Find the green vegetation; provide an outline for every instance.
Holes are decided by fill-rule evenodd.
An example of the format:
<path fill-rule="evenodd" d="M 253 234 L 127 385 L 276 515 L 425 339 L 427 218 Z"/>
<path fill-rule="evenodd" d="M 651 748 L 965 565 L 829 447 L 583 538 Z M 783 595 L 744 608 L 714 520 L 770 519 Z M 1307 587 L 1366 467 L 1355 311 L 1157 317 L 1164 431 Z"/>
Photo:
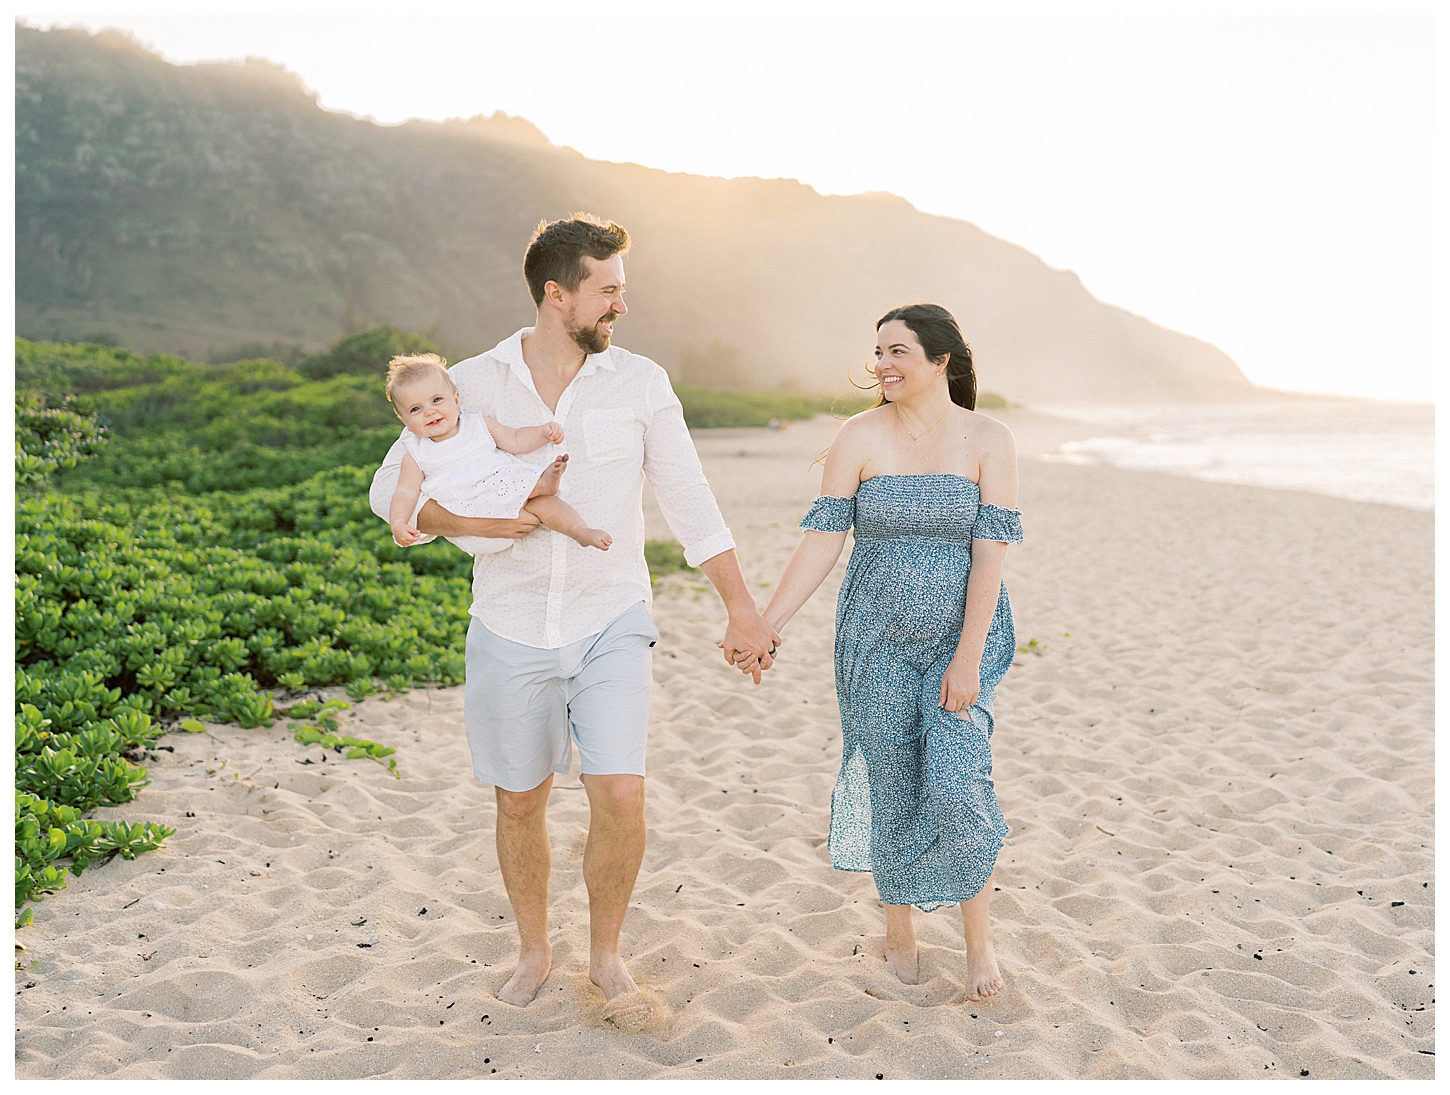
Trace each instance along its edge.
<path fill-rule="evenodd" d="M 250 726 L 272 724 L 275 693 L 342 685 L 355 697 L 426 681 L 461 682 L 469 590 L 469 559 L 446 544 L 399 550 L 366 506 L 371 467 L 398 433 L 381 393 L 382 366 L 391 353 L 428 347 L 425 340 L 380 327 L 291 367 L 261 359 L 214 367 L 95 344 L 40 344 L 17 340 L 16 467 L 16 909 L 27 923 L 32 903 L 99 858 L 157 848 L 173 829 L 84 819 L 86 810 L 128 802 L 146 785 L 145 754 L 169 723 L 198 731 L 198 717 Z M 293 705 L 294 716 L 320 715 L 298 739 L 396 767 L 388 745 L 336 735 L 335 704 L 315 711 Z"/>
<path fill-rule="evenodd" d="M 155 849 L 176 830 L 152 823 L 132 823 L 81 819 L 82 810 L 17 791 L 15 808 L 16 832 L 15 896 L 17 928 L 33 922 L 33 910 L 22 905 L 65 887 L 67 874 L 78 876 L 92 862 L 118 854 L 129 860 L 139 853 Z M 17 750 L 17 763 L 23 758 Z"/>
<path fill-rule="evenodd" d="M 69 407 L 67 398 L 60 406 L 47 408 L 43 400 L 17 393 L 15 416 L 17 443 L 15 475 L 18 485 L 34 487 L 45 482 L 48 476 L 62 468 L 73 468 L 97 452 L 104 440 L 104 431 L 92 416 L 78 413 Z"/>
<path fill-rule="evenodd" d="M 849 417 L 872 406 L 875 401 L 875 393 L 863 393 L 858 396 L 815 396 L 783 391 L 725 391 L 675 384 L 674 389 L 682 403 L 687 424 L 692 428 L 763 427 L 776 423 L 809 419 L 819 414 L 831 414 L 839 418 Z M 981 410 L 1004 409 L 1013 404 L 995 392 L 985 391 L 978 394 L 977 407 Z"/>
<path fill-rule="evenodd" d="M 678 572 L 697 573 L 697 568 L 689 566 L 685 559 L 683 549 L 677 541 L 669 540 L 650 540 L 645 542 L 644 553 L 650 576 L 652 582 L 670 573 Z"/>
<path fill-rule="evenodd" d="M 288 711 L 288 715 L 315 720 L 308 724 L 289 723 L 289 728 L 296 730 L 295 739 L 303 745 L 316 744 L 341 754 L 347 759 L 371 758 L 380 762 L 386 761 L 387 770 L 398 778 L 397 763 L 393 756 L 397 750 L 372 741 L 338 734 L 340 724 L 337 714 L 351 706 L 346 702 L 334 699 L 329 701 L 305 700 L 292 706 Z"/>
<path fill-rule="evenodd" d="M 813 396 L 783 391 L 722 391 L 679 384 L 673 387 L 683 406 L 686 423 L 690 428 L 765 427 L 774 422 L 809 419 L 818 414 L 833 413 L 844 418 L 868 407 L 872 401 L 863 397 Z"/>
<path fill-rule="evenodd" d="M 71 462 L 61 482 L 70 489 L 86 483 L 111 491 L 164 486 L 191 494 L 293 485 L 335 467 L 373 465 L 396 437 L 398 424 L 383 396 L 383 366 L 393 354 L 436 349 L 424 339 L 384 326 L 339 341 L 332 349 L 291 367 L 269 360 L 240 361 L 218 366 L 199 365 L 170 355 L 144 355 L 113 347 L 16 341 L 16 386 L 34 405 L 52 408 L 27 414 L 93 413 L 109 429 L 111 441 L 97 459 Z"/>

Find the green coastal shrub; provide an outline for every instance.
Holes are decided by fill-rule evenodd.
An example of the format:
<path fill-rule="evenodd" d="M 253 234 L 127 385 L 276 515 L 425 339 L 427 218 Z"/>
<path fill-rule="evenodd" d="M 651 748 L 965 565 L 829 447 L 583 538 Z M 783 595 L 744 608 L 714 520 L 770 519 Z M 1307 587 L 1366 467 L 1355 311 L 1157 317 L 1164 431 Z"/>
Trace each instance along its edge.
<path fill-rule="evenodd" d="M 708 389 L 676 384 L 674 389 L 682 404 L 687 425 L 692 429 L 769 426 L 773 420 L 780 422 L 809 419 L 819 414 L 829 414 L 843 419 L 867 409 L 875 403 L 875 392 L 864 392 L 858 395 L 816 396 L 780 391 L 737 391 Z M 979 410 L 1006 409 L 1011 403 L 993 391 L 978 392 L 977 406 Z"/>
<path fill-rule="evenodd" d="M 30 394 L 17 393 L 15 411 L 16 456 L 15 471 L 17 486 L 38 487 L 58 470 L 74 468 L 97 453 L 105 440 L 105 431 L 93 415 L 76 412 L 64 398 L 59 406 L 47 407 L 43 398 Z"/>
<path fill-rule="evenodd" d="M 190 714 L 260 725 L 271 717 L 263 691 L 343 684 L 360 679 L 460 681 L 469 592 L 467 576 L 425 574 L 389 557 L 401 553 L 369 512 L 367 531 L 349 526 L 366 506 L 366 475 L 357 469 L 337 469 L 296 488 L 226 495 L 111 501 L 99 495 L 50 495 L 22 502 L 16 513 L 16 648 L 18 688 L 36 689 L 37 704 L 49 719 L 62 694 L 75 693 L 102 716 L 120 702 L 157 715 Z"/>
<path fill-rule="evenodd" d="M 398 434 L 398 424 L 382 394 L 386 363 L 392 353 L 432 348 L 427 340 L 383 327 L 342 340 L 326 354 L 315 355 L 294 368 L 272 360 L 246 360 L 206 366 L 163 354 L 144 356 L 118 347 L 16 341 L 16 390 L 29 402 L 94 416 L 110 442 L 90 459 L 62 464 L 61 490 L 163 488 L 195 493 L 296 484 L 331 468 L 375 464 Z"/>
<path fill-rule="evenodd" d="M 199 728 L 195 715 L 248 727 L 272 724 L 276 692 L 341 684 L 354 694 L 462 679 L 470 568 L 467 557 L 443 544 L 402 551 L 366 507 L 370 468 L 397 435 L 381 393 L 381 363 L 373 376 L 342 372 L 316 381 L 276 363 L 254 361 L 211 367 L 99 345 L 66 346 L 17 342 L 16 585 L 16 924 L 30 923 L 32 904 L 99 859 L 153 850 L 175 831 L 169 826 L 89 819 L 86 812 L 131 801 L 148 783 L 142 755 L 172 719 Z M 391 747 L 311 727 L 319 745 L 395 767 Z"/>
<path fill-rule="evenodd" d="M 652 582 L 670 573 L 677 572 L 693 572 L 697 570 L 686 562 L 682 546 L 675 540 L 649 540 L 643 545 L 646 562 Z"/>
<path fill-rule="evenodd" d="M 289 728 L 295 729 L 295 740 L 304 745 L 315 744 L 343 755 L 345 759 L 370 758 L 386 764 L 387 770 L 397 778 L 401 778 L 397 771 L 396 750 L 377 742 L 339 734 L 340 724 L 338 714 L 350 706 L 347 702 L 335 699 L 327 701 L 306 700 L 292 706 L 288 711 L 288 715 L 314 720 L 308 724 L 289 723 Z"/>
<path fill-rule="evenodd" d="M 175 830 L 165 825 L 82 819 L 80 808 L 52 802 L 41 796 L 18 791 L 15 802 L 15 886 L 16 928 L 33 922 L 33 909 L 23 906 L 65 887 L 67 875 L 78 876 L 93 862 L 118 854 L 127 859 L 159 847 Z"/>
<path fill-rule="evenodd" d="M 674 391 L 681 401 L 687 426 L 693 429 L 738 427 L 767 427 L 773 418 L 776 422 L 811 419 L 817 414 L 832 413 L 845 417 L 869 406 L 869 400 L 856 397 L 815 396 L 783 391 L 723 391 L 675 384 Z"/>

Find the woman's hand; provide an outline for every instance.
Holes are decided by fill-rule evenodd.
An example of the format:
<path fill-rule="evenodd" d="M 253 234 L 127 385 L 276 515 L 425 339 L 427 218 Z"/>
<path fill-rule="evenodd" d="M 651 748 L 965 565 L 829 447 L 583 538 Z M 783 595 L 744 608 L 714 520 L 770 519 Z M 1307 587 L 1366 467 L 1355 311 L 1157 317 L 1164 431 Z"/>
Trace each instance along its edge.
<path fill-rule="evenodd" d="M 784 645 L 784 639 L 780 634 L 780 629 L 768 616 L 764 619 L 775 635 L 774 643 L 768 652 L 766 664 L 762 664 L 751 649 L 737 652 L 732 664 L 743 673 L 754 677 L 756 684 L 760 683 L 760 674 L 762 670 L 767 669 L 777 660 L 777 649 Z"/>
<path fill-rule="evenodd" d="M 980 659 L 968 657 L 958 654 L 950 662 L 942 681 L 939 706 L 952 713 L 959 713 L 975 703 L 980 693 Z"/>

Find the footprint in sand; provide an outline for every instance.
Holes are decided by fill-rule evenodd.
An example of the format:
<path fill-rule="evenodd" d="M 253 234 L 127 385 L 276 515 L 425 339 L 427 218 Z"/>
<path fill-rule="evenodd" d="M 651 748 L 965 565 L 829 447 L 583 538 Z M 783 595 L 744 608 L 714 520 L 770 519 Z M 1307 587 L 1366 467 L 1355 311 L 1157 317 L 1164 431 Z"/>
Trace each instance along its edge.
<path fill-rule="evenodd" d="M 600 1014 L 601 1021 L 610 1024 L 627 1033 L 637 1033 L 662 1025 L 669 1017 L 668 1009 L 651 993 L 644 991 L 623 994 L 606 1003 Z"/>

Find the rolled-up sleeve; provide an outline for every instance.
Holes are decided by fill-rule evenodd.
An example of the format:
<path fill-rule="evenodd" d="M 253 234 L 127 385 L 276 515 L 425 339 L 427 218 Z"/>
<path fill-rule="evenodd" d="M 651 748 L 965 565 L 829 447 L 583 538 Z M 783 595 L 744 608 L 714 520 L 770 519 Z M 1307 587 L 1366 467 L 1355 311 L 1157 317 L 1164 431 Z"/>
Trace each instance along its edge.
<path fill-rule="evenodd" d="M 692 567 L 736 546 L 711 490 L 685 423 L 680 402 L 674 393 L 664 370 L 655 365 L 656 371 L 648 385 L 643 470 L 654 489 L 663 515 L 683 548 L 686 561 Z"/>
<path fill-rule="evenodd" d="M 389 519 L 392 497 L 396 490 L 400 474 L 402 460 L 406 450 L 400 437 L 391 447 L 373 478 L 369 493 L 370 507 L 374 513 L 385 521 Z M 420 492 L 419 499 L 409 519 L 411 523 L 416 524 L 418 513 L 428 498 L 428 494 Z M 424 535 L 417 543 L 426 543 L 436 538 L 431 535 Z"/>

